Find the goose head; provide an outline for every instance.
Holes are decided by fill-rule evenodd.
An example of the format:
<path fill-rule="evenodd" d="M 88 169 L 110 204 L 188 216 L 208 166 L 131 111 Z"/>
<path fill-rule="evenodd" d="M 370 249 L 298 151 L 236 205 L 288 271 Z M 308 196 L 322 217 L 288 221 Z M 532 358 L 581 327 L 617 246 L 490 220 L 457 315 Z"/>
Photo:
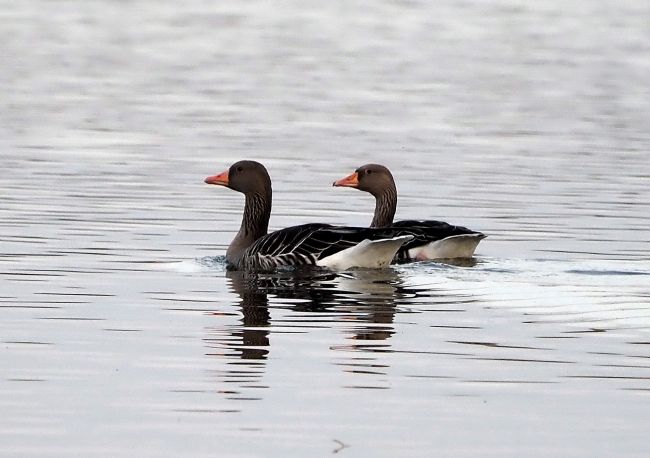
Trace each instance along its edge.
<path fill-rule="evenodd" d="M 204 180 L 206 184 L 221 185 L 242 193 L 246 195 L 253 194 L 258 194 L 263 195 L 268 194 L 270 190 L 271 182 L 268 172 L 264 166 L 258 162 L 249 160 L 242 160 L 234 164 L 227 170 L 219 174 L 208 177 Z"/>
<path fill-rule="evenodd" d="M 384 166 L 377 164 L 367 164 L 358 168 L 350 175 L 334 182 L 332 186 L 343 187 L 352 187 L 369 193 L 376 197 L 381 195 L 388 190 L 395 187 L 394 180 L 390 171 Z"/>
<path fill-rule="evenodd" d="M 366 164 L 356 169 L 354 173 L 333 183 L 333 186 L 348 187 L 352 187 L 369 193 L 375 197 L 376 203 L 374 216 L 370 227 L 385 227 L 392 224 L 397 204 L 397 193 L 395 183 L 391 173 L 387 167 L 377 164 Z"/>

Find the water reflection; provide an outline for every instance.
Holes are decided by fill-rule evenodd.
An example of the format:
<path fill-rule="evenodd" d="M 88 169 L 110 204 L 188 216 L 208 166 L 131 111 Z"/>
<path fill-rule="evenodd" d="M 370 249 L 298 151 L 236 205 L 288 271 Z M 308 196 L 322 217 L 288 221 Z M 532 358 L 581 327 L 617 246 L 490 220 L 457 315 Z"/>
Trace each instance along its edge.
<path fill-rule="evenodd" d="M 255 360 L 266 359 L 268 354 L 270 315 L 268 307 L 268 298 L 266 292 L 256 287 L 255 282 L 245 276 L 231 274 L 230 271 L 227 275 L 230 282 L 230 286 L 240 297 L 240 307 L 243 316 L 241 320 L 242 326 L 232 331 L 233 343 L 229 345 L 236 345 L 235 350 L 239 350 L 239 357 L 244 360 Z"/>
<path fill-rule="evenodd" d="M 323 324 L 323 318 L 335 323 L 339 318 L 350 324 L 351 338 L 357 340 L 385 340 L 395 332 L 392 326 L 396 308 L 396 302 L 400 297 L 412 295 L 401 283 L 400 273 L 392 269 L 377 271 L 358 270 L 341 274 L 311 270 L 261 274 L 227 271 L 230 289 L 240 297 L 239 305 L 242 314 L 241 329 L 233 330 L 232 337 L 240 351 L 241 359 L 265 359 L 269 351 L 258 347 L 269 347 L 268 329 L 271 320 L 269 308 L 288 309 L 295 313 L 296 321 L 303 326 Z M 299 312 L 312 312 L 312 316 L 298 315 Z M 286 323 L 294 319 L 282 320 Z"/>
<path fill-rule="evenodd" d="M 340 287 L 352 294 L 354 304 L 351 307 L 355 324 L 348 332 L 352 334 L 349 339 L 363 341 L 381 341 L 389 339 L 395 332 L 393 324 L 396 310 L 396 301 L 405 294 L 401 285 L 401 279 L 398 272 L 392 269 L 378 271 L 358 271 L 340 278 Z"/>
<path fill-rule="evenodd" d="M 234 271 L 226 272 L 229 288 L 240 297 L 237 306 L 241 316 L 237 325 L 210 327 L 205 342 L 211 349 L 210 354 L 226 359 L 227 369 L 216 374 L 221 381 L 238 385 L 237 389 L 221 390 L 237 399 L 259 399 L 258 396 L 242 396 L 242 390 L 264 387 L 260 382 L 264 374 L 271 349 L 271 333 L 301 332 L 308 333 L 318 329 L 338 329 L 350 343 L 330 346 L 322 351 L 334 350 L 343 354 L 343 359 L 334 363 L 346 372 L 365 374 L 385 374 L 378 371 L 377 357 L 372 350 L 361 359 L 357 353 L 379 348 L 386 352 L 390 345 L 386 343 L 396 332 L 393 323 L 400 299 L 415 297 L 415 291 L 404 286 L 399 272 L 393 269 L 367 271 L 363 270 L 338 273 L 310 269 L 272 273 L 249 273 Z"/>

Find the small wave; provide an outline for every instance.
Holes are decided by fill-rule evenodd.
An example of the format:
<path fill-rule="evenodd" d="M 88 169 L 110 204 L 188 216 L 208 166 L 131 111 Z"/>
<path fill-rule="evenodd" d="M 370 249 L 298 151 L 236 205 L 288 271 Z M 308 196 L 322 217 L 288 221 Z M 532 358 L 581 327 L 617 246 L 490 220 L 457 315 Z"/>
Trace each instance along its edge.
<path fill-rule="evenodd" d="M 609 270 L 600 270 L 602 269 L 595 270 L 575 269 L 565 271 L 568 273 L 582 275 L 586 275 L 601 276 L 599 275 L 608 276 L 637 276 L 650 275 L 650 272 L 636 271 Z"/>
<path fill-rule="evenodd" d="M 226 258 L 223 254 L 218 256 L 206 256 L 194 259 L 192 262 L 195 264 L 204 268 L 208 268 L 212 270 L 216 270 L 225 271 L 227 267 Z"/>
<path fill-rule="evenodd" d="M 156 264 L 158 270 L 174 271 L 184 273 L 194 273 L 210 271 L 225 271 L 226 267 L 225 256 L 208 256 L 204 257 L 173 262 L 165 262 Z"/>

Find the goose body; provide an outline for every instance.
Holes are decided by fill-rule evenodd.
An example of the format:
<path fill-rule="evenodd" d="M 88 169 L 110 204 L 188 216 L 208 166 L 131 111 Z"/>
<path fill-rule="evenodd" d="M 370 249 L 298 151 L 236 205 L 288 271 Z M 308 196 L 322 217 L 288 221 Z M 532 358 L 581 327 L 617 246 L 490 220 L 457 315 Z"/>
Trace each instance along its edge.
<path fill-rule="evenodd" d="M 400 261 L 458 258 L 465 258 L 472 257 L 480 241 L 487 236 L 483 233 L 471 230 L 465 227 L 453 225 L 445 222 L 432 220 L 413 220 L 393 221 L 397 205 L 397 192 L 394 180 L 389 170 L 384 166 L 376 164 L 368 164 L 358 168 L 353 174 L 334 182 L 333 186 L 352 187 L 371 193 L 376 199 L 375 211 L 370 227 L 383 228 L 393 228 L 403 231 L 407 231 L 414 237 L 398 250 L 395 260 Z"/>
<path fill-rule="evenodd" d="M 414 237 L 409 234 L 395 235 L 386 231 L 355 227 L 341 227 L 316 223 L 311 223 L 278 230 L 261 237 L 245 250 L 238 264 L 233 264 L 241 270 L 270 270 L 282 266 L 296 266 L 311 265 L 329 268 L 333 270 L 345 270 L 353 267 L 372 268 L 384 268 L 389 265 L 402 245 Z"/>
<path fill-rule="evenodd" d="M 241 227 L 227 250 L 226 259 L 230 269 L 251 271 L 275 269 L 280 266 L 318 266 L 338 270 L 348 269 L 352 267 L 373 268 L 383 268 L 388 266 L 402 246 L 415 237 L 408 230 L 377 228 L 345 227 L 316 223 L 295 226 L 267 233 L 272 201 L 271 180 L 264 166 L 256 161 L 241 161 L 232 165 L 228 171 L 205 179 L 205 183 L 225 186 L 243 193 L 246 199 Z"/>

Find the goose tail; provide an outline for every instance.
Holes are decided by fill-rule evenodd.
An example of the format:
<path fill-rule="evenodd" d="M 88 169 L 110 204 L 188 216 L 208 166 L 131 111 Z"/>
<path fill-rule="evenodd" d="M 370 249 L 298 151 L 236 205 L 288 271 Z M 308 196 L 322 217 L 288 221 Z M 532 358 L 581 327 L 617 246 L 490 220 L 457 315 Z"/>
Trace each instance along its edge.
<path fill-rule="evenodd" d="M 388 267 L 399 249 L 406 243 L 414 238 L 412 235 L 403 235 L 390 238 L 374 240 L 365 239 L 358 244 L 332 255 L 319 260 L 317 265 L 334 270 L 345 270 L 353 267 L 368 268 L 384 268 Z"/>
<path fill-rule="evenodd" d="M 480 241 L 487 236 L 479 232 L 471 234 L 463 234 L 451 236 L 438 240 L 410 249 L 408 254 L 410 258 L 417 261 L 437 259 L 466 258 L 472 257 Z"/>

